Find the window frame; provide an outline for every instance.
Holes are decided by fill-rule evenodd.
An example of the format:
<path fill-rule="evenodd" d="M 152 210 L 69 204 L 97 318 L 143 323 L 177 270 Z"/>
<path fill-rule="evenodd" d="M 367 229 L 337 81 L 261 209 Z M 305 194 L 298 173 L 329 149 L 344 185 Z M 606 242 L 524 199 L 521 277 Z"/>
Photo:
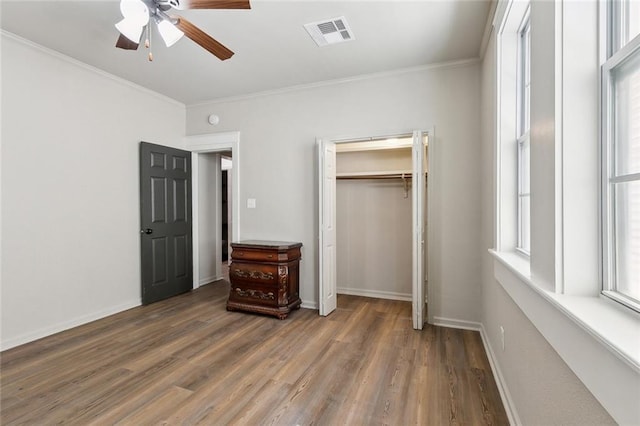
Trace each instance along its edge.
<path fill-rule="evenodd" d="M 516 167 L 517 189 L 516 216 L 517 236 L 515 250 L 530 258 L 531 228 L 531 221 L 530 172 L 530 112 L 531 108 L 530 101 L 530 65 L 531 53 L 530 30 L 530 4 L 525 11 L 517 31 L 518 39 L 516 90 L 517 104 L 516 129 L 517 137 L 516 141 L 517 159 Z M 529 201 L 528 221 L 524 220 L 523 202 L 526 197 Z M 525 190 L 525 178 L 522 173 L 527 173 L 526 181 L 529 186 L 529 190 Z M 528 243 L 524 242 L 524 233 L 528 234 Z"/>
<path fill-rule="evenodd" d="M 635 311 L 640 313 L 640 301 L 633 298 L 617 289 L 616 228 L 615 207 L 616 209 L 615 185 L 622 183 L 640 181 L 640 173 L 617 174 L 615 160 L 616 156 L 615 135 L 615 91 L 613 73 L 628 61 L 636 57 L 640 58 L 640 34 L 627 41 L 628 17 L 625 12 L 627 2 L 618 1 L 609 3 L 606 11 L 605 28 L 603 36 L 606 37 L 605 48 L 605 54 L 602 59 L 601 72 L 601 192 L 601 224 L 602 294 L 607 297 Z"/>

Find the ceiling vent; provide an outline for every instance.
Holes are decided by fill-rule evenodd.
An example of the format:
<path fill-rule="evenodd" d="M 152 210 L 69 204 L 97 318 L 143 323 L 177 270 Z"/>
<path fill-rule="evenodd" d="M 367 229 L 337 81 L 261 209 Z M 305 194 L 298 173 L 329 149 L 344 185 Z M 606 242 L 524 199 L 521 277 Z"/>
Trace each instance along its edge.
<path fill-rule="evenodd" d="M 328 20 L 306 24 L 304 27 L 319 47 L 331 44 L 339 43 L 356 39 L 355 38 L 344 16 Z"/>

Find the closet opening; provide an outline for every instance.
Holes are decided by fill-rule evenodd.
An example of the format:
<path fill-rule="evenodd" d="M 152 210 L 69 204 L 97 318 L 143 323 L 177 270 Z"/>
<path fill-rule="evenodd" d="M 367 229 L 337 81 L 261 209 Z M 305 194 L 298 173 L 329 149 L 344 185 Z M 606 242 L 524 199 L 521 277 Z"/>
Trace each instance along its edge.
<path fill-rule="evenodd" d="M 403 138 L 343 143 L 336 145 L 336 212 L 337 294 L 343 294 L 397 300 L 412 301 L 412 216 L 410 192 L 412 188 L 412 137 Z"/>
<path fill-rule="evenodd" d="M 320 227 L 321 303 L 320 315 L 328 315 L 338 304 L 337 294 L 352 295 L 412 302 L 414 328 L 421 329 L 426 317 L 426 301 L 427 243 L 426 238 L 427 202 L 428 132 L 416 131 L 398 136 L 349 140 L 319 140 L 321 223 Z"/>

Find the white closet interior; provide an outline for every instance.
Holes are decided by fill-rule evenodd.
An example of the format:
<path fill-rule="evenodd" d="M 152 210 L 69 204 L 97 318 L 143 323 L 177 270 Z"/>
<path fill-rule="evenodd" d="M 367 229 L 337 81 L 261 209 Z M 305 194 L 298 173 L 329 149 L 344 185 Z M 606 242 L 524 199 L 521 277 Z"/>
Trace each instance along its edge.
<path fill-rule="evenodd" d="M 336 213 L 337 293 L 412 301 L 412 206 L 411 191 L 413 186 L 412 177 L 412 136 L 402 138 L 342 143 L 336 145 Z"/>

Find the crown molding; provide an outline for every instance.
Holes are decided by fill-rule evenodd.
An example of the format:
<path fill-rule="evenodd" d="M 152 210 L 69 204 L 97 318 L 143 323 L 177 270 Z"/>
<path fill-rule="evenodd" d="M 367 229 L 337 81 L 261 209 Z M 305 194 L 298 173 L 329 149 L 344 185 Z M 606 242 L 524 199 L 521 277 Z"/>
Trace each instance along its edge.
<path fill-rule="evenodd" d="M 450 69 L 470 66 L 480 63 L 480 57 L 474 58 L 423 65 L 414 67 L 410 67 L 387 71 L 359 75 L 351 77 L 321 81 L 312 83 L 292 86 L 242 95 L 219 98 L 190 104 L 186 108 L 192 108 L 214 104 L 242 101 L 247 100 L 290 93 L 294 92 L 349 83 L 408 74 L 440 69 Z"/>
<path fill-rule="evenodd" d="M 78 67 L 119 84 L 135 90 L 139 92 L 156 98 L 164 102 L 186 109 L 186 105 L 174 99 L 149 89 L 90 65 L 59 52 L 41 45 L 0 28 L 0 34 L 2 38 L 6 38 L 50 56 Z"/>
<path fill-rule="evenodd" d="M 483 59 L 485 55 L 494 26 L 493 23 L 495 14 L 498 7 L 499 0 L 492 0 L 490 4 L 490 8 L 485 25 L 483 36 L 480 47 L 479 57 Z"/>

